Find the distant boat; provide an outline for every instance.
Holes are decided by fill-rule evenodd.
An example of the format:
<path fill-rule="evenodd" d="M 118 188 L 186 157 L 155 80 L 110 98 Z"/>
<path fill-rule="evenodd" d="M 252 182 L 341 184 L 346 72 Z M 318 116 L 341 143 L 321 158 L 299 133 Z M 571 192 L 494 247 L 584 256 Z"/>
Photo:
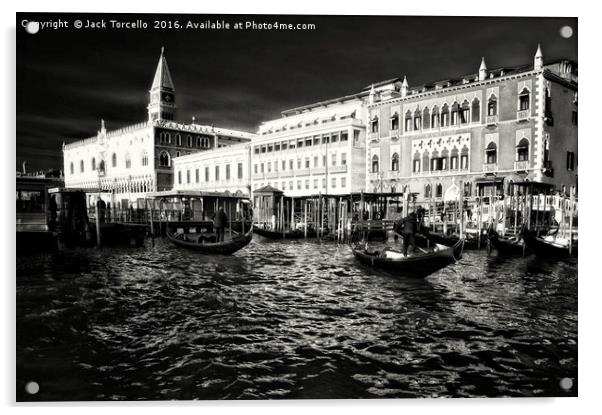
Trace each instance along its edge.
<path fill-rule="evenodd" d="M 305 237 L 305 232 L 301 229 L 287 230 L 283 231 L 279 231 L 264 229 L 260 227 L 254 226 L 253 228 L 255 233 L 261 236 L 265 237 L 269 239 L 300 239 Z M 316 237 L 316 232 L 312 229 L 307 229 L 307 237 Z"/>
<path fill-rule="evenodd" d="M 531 248 L 537 255 L 544 256 L 551 256 L 560 257 L 572 255 L 577 256 L 577 241 L 573 240 L 572 242 L 571 253 L 569 253 L 569 240 L 566 238 L 562 238 L 554 234 L 547 234 L 538 236 L 533 232 L 525 229 L 523 232 L 523 236 L 527 247 Z"/>
<path fill-rule="evenodd" d="M 402 252 L 389 249 L 385 249 L 378 251 L 369 251 L 365 249 L 357 248 L 353 248 L 353 254 L 362 264 L 377 268 L 383 269 L 397 275 L 419 278 L 423 278 L 455 262 L 461 258 L 464 245 L 464 238 L 457 241 L 454 245 L 448 246 L 437 243 L 432 244 L 430 249 L 424 250 L 420 248 L 415 248 L 418 251 L 405 257 Z"/>
<path fill-rule="evenodd" d="M 206 254 L 229 255 L 234 253 L 245 247 L 251 242 L 253 234 L 253 229 L 249 229 L 246 234 L 237 233 L 232 239 L 221 242 L 214 242 L 210 240 L 216 238 L 206 238 L 210 241 L 204 241 L 206 234 L 201 233 L 195 234 L 173 233 L 168 231 L 167 234 L 168 238 L 174 245 Z"/>

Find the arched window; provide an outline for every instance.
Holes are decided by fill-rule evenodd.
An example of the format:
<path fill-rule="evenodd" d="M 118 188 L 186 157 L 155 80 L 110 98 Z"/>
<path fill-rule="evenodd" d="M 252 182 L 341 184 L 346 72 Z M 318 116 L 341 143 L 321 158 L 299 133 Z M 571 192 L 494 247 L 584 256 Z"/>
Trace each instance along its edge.
<path fill-rule="evenodd" d="M 391 116 L 390 121 L 390 129 L 393 130 L 398 130 L 399 128 L 399 114 L 396 112 Z"/>
<path fill-rule="evenodd" d="M 169 144 L 171 144 L 171 134 L 169 133 L 165 133 L 166 141 Z"/>
<path fill-rule="evenodd" d="M 91 167 L 92 171 L 95 171 L 96 169 L 96 161 L 94 157 L 93 156 L 91 163 Z"/>
<path fill-rule="evenodd" d="M 472 192 L 472 183 L 468 181 L 464 183 L 464 196 L 466 197 L 470 197 Z"/>
<path fill-rule="evenodd" d="M 82 159 L 80 162 L 80 172 L 83 173 L 84 171 L 84 162 Z"/>
<path fill-rule="evenodd" d="M 428 107 L 425 107 L 423 111 L 423 118 L 422 125 L 423 129 L 429 129 L 431 124 L 430 115 L 430 113 Z"/>
<path fill-rule="evenodd" d="M 412 130 L 412 114 L 410 110 L 408 110 L 405 115 L 405 131 L 408 132 Z"/>
<path fill-rule="evenodd" d="M 142 155 L 141 162 L 142 166 L 147 166 L 148 164 L 148 154 L 145 152 L 144 151 Z"/>
<path fill-rule="evenodd" d="M 466 99 L 462 104 L 459 114 L 460 120 L 460 124 L 467 124 L 470 120 L 469 116 L 470 114 L 470 105 L 469 103 Z"/>
<path fill-rule="evenodd" d="M 430 159 L 429 154 L 427 151 L 423 151 L 425 152 L 422 155 L 422 160 L 421 164 L 422 168 L 422 171 L 427 172 L 428 172 L 430 167 L 429 162 Z"/>
<path fill-rule="evenodd" d="M 104 173 L 105 169 L 105 164 L 104 160 L 101 160 L 99 164 L 99 171 L 103 173 Z"/>
<path fill-rule="evenodd" d="M 488 101 L 487 110 L 487 115 L 490 116 L 496 116 L 497 114 L 497 100 L 496 96 L 492 94 L 489 99 Z"/>
<path fill-rule="evenodd" d="M 485 151 L 486 155 L 486 164 L 493 164 L 497 163 L 497 146 L 494 142 L 490 142 Z"/>
<path fill-rule="evenodd" d="M 159 156 L 159 165 L 162 167 L 169 167 L 170 165 L 170 157 L 168 152 L 164 151 L 162 151 Z"/>
<path fill-rule="evenodd" d="M 115 168 L 117 165 L 117 158 L 116 153 L 113 153 L 112 156 L 111 163 L 113 168 Z"/>
<path fill-rule="evenodd" d="M 453 170 L 458 170 L 459 166 L 458 148 L 454 147 L 451 152 L 450 161 L 450 169 Z"/>
<path fill-rule="evenodd" d="M 371 121 L 371 132 L 373 133 L 377 133 L 379 130 L 379 121 L 378 116 L 374 116 Z"/>
<path fill-rule="evenodd" d="M 176 133 L 176 144 L 177 146 L 181 146 L 182 145 L 182 141 L 180 133 Z"/>
<path fill-rule="evenodd" d="M 516 152 L 517 161 L 528 161 L 529 159 L 529 142 L 526 138 L 522 138 L 516 147 L 517 153 Z"/>
<path fill-rule="evenodd" d="M 412 169 L 413 173 L 419 173 L 421 168 L 421 164 L 420 155 L 418 152 L 416 152 L 413 158 L 413 164 Z"/>
<path fill-rule="evenodd" d="M 413 126 L 415 131 L 419 131 L 421 128 L 421 111 L 417 108 L 414 113 L 414 121 Z"/>
<path fill-rule="evenodd" d="M 372 159 L 372 173 L 378 173 L 379 171 L 379 159 L 377 155 L 374 155 Z"/>
<path fill-rule="evenodd" d="M 391 160 L 391 170 L 394 171 L 399 171 L 399 157 L 398 153 L 394 153 Z"/>
<path fill-rule="evenodd" d="M 471 117 L 471 121 L 474 122 L 479 122 L 480 120 L 480 102 L 478 98 L 474 98 L 472 102 L 472 106 L 471 113 L 472 111 Z"/>
<path fill-rule="evenodd" d="M 126 154 L 125 159 L 125 166 L 127 169 L 131 168 L 131 159 L 129 154 Z"/>
<path fill-rule="evenodd" d="M 445 104 L 444 104 L 441 110 L 440 120 L 441 124 L 441 127 L 445 127 L 449 126 L 449 108 L 447 103 Z"/>
<path fill-rule="evenodd" d="M 434 128 L 439 128 L 440 124 L 439 123 L 440 121 L 439 110 L 437 106 L 434 106 L 432 110 L 431 119 L 431 127 Z"/>
<path fill-rule="evenodd" d="M 458 123 L 460 107 L 458 103 L 456 102 L 455 101 L 451 108 L 451 125 L 457 125 Z"/>
<path fill-rule="evenodd" d="M 193 142 L 192 137 L 191 135 L 187 135 L 187 145 L 188 147 L 192 147 L 193 146 Z"/>
<path fill-rule="evenodd" d="M 201 142 L 201 138 L 197 136 L 196 139 L 196 145 L 197 147 L 201 147 L 202 146 Z"/>
<path fill-rule="evenodd" d="M 460 169 L 463 170 L 468 170 L 468 162 L 469 152 L 468 148 L 465 144 L 461 150 L 460 161 Z"/>
<path fill-rule="evenodd" d="M 435 197 L 438 198 L 444 197 L 443 196 L 443 189 L 442 184 L 438 183 L 435 188 L 436 189 L 435 193 Z"/>
<path fill-rule="evenodd" d="M 74 165 L 72 161 L 70 164 L 70 174 L 74 174 Z"/>
<path fill-rule="evenodd" d="M 530 106 L 530 91 L 526 88 L 525 87 L 519 95 L 519 111 L 529 110 Z"/>
<path fill-rule="evenodd" d="M 426 198 L 431 198 L 432 196 L 432 188 L 430 184 L 426 184 L 424 190 L 425 199 Z"/>

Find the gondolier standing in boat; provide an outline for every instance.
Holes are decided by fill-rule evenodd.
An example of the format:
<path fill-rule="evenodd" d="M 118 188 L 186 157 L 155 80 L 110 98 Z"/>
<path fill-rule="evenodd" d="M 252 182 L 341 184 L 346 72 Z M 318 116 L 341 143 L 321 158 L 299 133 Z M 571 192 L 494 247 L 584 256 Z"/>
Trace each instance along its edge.
<path fill-rule="evenodd" d="M 214 227 L 216 234 L 216 242 L 224 242 L 225 229 L 228 219 L 224 211 L 223 207 L 220 207 L 218 211 L 214 216 Z"/>
<path fill-rule="evenodd" d="M 415 236 L 417 232 L 418 224 L 416 213 L 411 212 L 408 216 L 395 224 L 395 231 L 402 235 L 403 241 L 403 252 L 404 256 L 407 256 L 409 250 L 411 254 L 414 250 L 416 245 L 415 242 Z M 411 246 L 411 249 L 408 248 Z"/>

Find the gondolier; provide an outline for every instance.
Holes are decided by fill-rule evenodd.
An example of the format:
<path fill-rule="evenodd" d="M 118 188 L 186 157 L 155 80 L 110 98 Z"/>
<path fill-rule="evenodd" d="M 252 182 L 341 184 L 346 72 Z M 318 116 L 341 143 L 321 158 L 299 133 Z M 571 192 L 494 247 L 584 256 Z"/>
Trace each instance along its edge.
<path fill-rule="evenodd" d="M 216 234 L 216 238 L 217 242 L 224 242 L 225 228 L 227 224 L 228 219 L 224 211 L 223 207 L 220 207 L 218 211 L 214 216 L 214 227 Z"/>
<path fill-rule="evenodd" d="M 402 236 L 403 240 L 403 252 L 404 256 L 407 256 L 409 250 L 411 254 L 414 250 L 416 245 L 415 240 L 415 236 L 417 232 L 418 228 L 418 223 L 416 213 L 411 212 L 408 216 L 395 224 L 395 231 Z M 411 249 L 408 248 L 411 246 Z"/>

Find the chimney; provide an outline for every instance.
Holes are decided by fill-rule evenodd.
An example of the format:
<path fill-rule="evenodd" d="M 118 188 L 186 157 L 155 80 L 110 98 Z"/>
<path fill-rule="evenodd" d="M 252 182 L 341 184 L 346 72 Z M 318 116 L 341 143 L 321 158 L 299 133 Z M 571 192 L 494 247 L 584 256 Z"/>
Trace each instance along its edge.
<path fill-rule="evenodd" d="M 487 75 L 487 66 L 486 66 L 484 57 L 482 57 L 482 60 L 479 69 L 479 73 L 478 77 L 479 81 L 482 81 L 486 79 Z"/>
<path fill-rule="evenodd" d="M 538 46 L 536 53 L 534 57 L 534 70 L 539 70 L 543 68 L 543 56 L 540 45 L 539 43 Z"/>
<path fill-rule="evenodd" d="M 401 88 L 401 97 L 403 98 L 407 96 L 408 88 L 408 84 L 406 76 L 404 74 L 404 77 Z"/>

